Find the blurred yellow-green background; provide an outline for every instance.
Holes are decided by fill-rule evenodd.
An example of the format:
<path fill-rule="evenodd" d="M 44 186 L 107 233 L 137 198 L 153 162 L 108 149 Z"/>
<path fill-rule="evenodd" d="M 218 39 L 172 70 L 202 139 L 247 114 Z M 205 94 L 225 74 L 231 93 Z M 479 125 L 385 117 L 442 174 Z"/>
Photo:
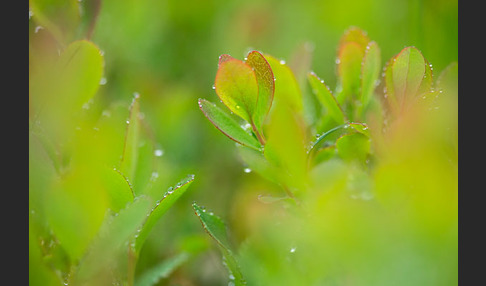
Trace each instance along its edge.
<path fill-rule="evenodd" d="M 172 0 L 106 0 L 99 1 L 100 7 L 90 39 L 102 52 L 104 63 L 101 83 L 93 99 L 93 107 L 87 117 L 93 125 L 109 106 L 120 104 L 120 114 L 111 114 L 124 121 L 134 93 L 140 94 L 140 110 L 158 150 L 163 153 L 157 158 L 161 193 L 188 174 L 195 174 L 195 180 L 188 191 L 156 225 L 143 248 L 137 271 L 141 271 L 173 254 L 192 240 L 201 242 L 202 252 L 186 263 L 169 279 L 163 280 L 157 285 L 226 285 L 227 277 L 218 249 L 204 232 L 191 207 L 193 200 L 210 209 L 223 218 L 236 245 L 240 245 L 254 231 L 262 231 L 254 222 L 263 219 L 269 212 L 258 200 L 260 194 L 279 194 L 280 189 L 254 172 L 246 173 L 244 164 L 237 155 L 234 142 L 225 137 L 204 117 L 197 105 L 198 98 L 218 101 L 213 87 L 219 55 L 228 54 L 242 60 L 250 50 L 257 50 L 289 62 L 304 45 L 313 49 L 310 68 L 332 88 L 336 85 L 336 56 L 338 40 L 348 27 L 359 26 L 381 47 L 382 64 L 408 46 L 415 46 L 433 66 L 434 73 L 438 74 L 458 58 L 458 2 L 454 0 L 379 0 L 301 1 L 251 0 L 247 1 L 199 0 L 176 1 Z M 416 250 L 423 247 L 439 248 L 454 245 L 454 236 L 444 235 L 449 225 L 447 219 L 435 217 L 434 207 L 442 209 L 455 220 L 455 171 L 443 166 L 449 164 L 429 147 L 412 149 L 416 157 L 397 158 L 406 162 L 398 167 L 393 159 L 385 160 L 377 176 L 378 190 L 393 189 L 393 183 L 408 182 L 412 176 L 425 194 L 416 205 L 407 201 L 401 214 L 409 219 L 396 218 L 405 228 L 388 229 L 395 224 L 381 217 L 380 212 L 355 203 L 340 202 L 339 198 L 323 208 L 318 197 L 311 211 L 315 215 L 304 227 L 303 233 L 313 232 L 316 237 L 299 237 L 298 232 L 289 239 L 307 245 L 296 249 L 307 255 L 303 261 L 314 255 L 331 259 L 322 264 L 333 265 L 333 260 L 356 268 L 354 274 L 367 276 L 359 283 L 344 279 L 317 285 L 447 285 L 453 285 L 458 273 L 449 273 L 455 266 L 454 249 L 440 258 L 440 251 Z M 83 38 L 89 9 L 80 12 L 77 1 L 30 1 L 32 16 L 29 20 L 30 75 L 48 70 L 50 60 L 71 42 Z M 67 152 L 83 152 L 78 159 L 80 166 L 90 165 L 98 157 L 109 161 L 123 138 L 124 124 L 118 129 L 108 129 L 109 134 L 96 142 L 73 144 Z M 273 247 L 280 242 L 287 244 L 287 238 L 279 239 L 277 226 L 274 232 L 260 234 L 273 245 L 266 250 L 260 240 L 247 251 L 243 264 L 274 265 L 275 273 L 293 271 L 275 263 L 264 260 L 280 260 Z M 41 198 L 44 167 L 30 164 L 31 205 L 45 205 Z M 298 274 L 284 276 L 273 285 L 298 285 Z M 327 242 L 342 246 L 324 254 L 312 247 Z M 360 257 L 366 257 L 376 264 L 378 279 L 366 269 Z M 342 215 L 321 229 L 315 228 L 324 217 Z M 400 264 L 389 266 L 387 258 L 407 254 Z M 378 241 L 349 248 L 353 238 Z M 80 177 L 71 182 L 75 188 L 92 187 Z M 404 239 L 402 243 L 382 251 L 375 250 L 399 238 Z M 270 274 L 260 275 L 256 269 L 251 275 L 267 282 L 275 278 Z M 320 273 L 319 264 L 304 264 L 310 273 Z M 434 275 L 414 276 L 415 269 L 426 269 Z M 323 167 L 323 172 L 339 172 L 341 165 Z M 357 222 L 348 217 L 354 210 L 364 222 Z M 386 276 L 388 266 L 392 274 L 400 273 L 398 280 Z M 379 224 L 367 227 L 366 215 Z M 48 21 L 36 13 L 36 9 L 46 11 Z M 392 196 L 387 207 L 393 208 L 398 204 Z M 423 154 L 429 154 L 428 163 L 420 162 Z M 93 216 L 102 217 L 102 211 L 94 208 Z M 364 228 L 353 230 L 345 227 L 357 224 Z M 422 166 L 422 177 L 416 176 L 417 166 Z M 416 227 L 416 221 L 427 220 L 423 227 Z M 450 191 L 445 195 L 438 191 L 441 187 Z M 53 128 L 61 133 L 65 132 L 62 126 Z M 288 222 L 290 228 L 296 228 L 297 223 Z M 88 179 L 93 170 L 85 170 Z M 92 189 L 86 195 L 97 195 Z M 429 201 L 435 201 L 428 212 Z M 364 256 L 353 256 L 355 250 Z M 334 236 L 328 234 L 333 231 L 340 233 Z M 427 145 L 429 141 L 415 141 Z M 444 274 L 442 279 L 432 276 Z M 436 262 L 436 268 L 427 264 Z M 304 268 L 297 273 L 307 273 Z M 427 241 L 415 241 L 425 237 Z"/>

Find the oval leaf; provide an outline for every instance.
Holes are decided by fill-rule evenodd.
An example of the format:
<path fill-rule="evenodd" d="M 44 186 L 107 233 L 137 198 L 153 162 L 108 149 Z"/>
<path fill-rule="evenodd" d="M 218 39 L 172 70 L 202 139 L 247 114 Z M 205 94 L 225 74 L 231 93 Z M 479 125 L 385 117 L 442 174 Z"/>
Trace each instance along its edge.
<path fill-rule="evenodd" d="M 370 153 L 370 138 L 361 133 L 357 132 L 344 135 L 336 141 L 336 145 L 337 151 L 340 157 L 347 161 L 357 160 L 363 163 L 365 163 L 369 153 Z"/>
<path fill-rule="evenodd" d="M 226 59 L 220 63 L 216 76 L 215 83 L 215 89 L 217 94 L 223 103 L 234 113 L 250 123 L 253 123 L 253 115 L 255 111 L 258 97 L 258 86 L 255 73 L 249 65 L 237 59 Z"/>
<path fill-rule="evenodd" d="M 204 114 L 216 128 L 220 130 L 221 132 L 234 141 L 242 145 L 250 147 L 256 150 L 260 150 L 261 146 L 257 139 L 245 131 L 238 123 L 238 122 L 214 104 L 204 99 L 198 99 L 199 107 Z"/>
<path fill-rule="evenodd" d="M 362 62 L 365 52 L 357 43 L 353 42 L 343 44 L 338 53 L 338 59 L 339 59 L 337 68 L 339 80 L 339 84 L 341 88 L 341 92 L 337 96 L 338 101 L 342 104 L 352 98 L 357 98 L 360 93 L 359 91 L 361 83 L 360 77 L 361 73 L 361 68 Z"/>
<path fill-rule="evenodd" d="M 425 74 L 425 69 L 426 63 L 424 58 L 419 50 L 413 47 L 406 47 L 394 59 L 392 65 L 392 77 L 395 96 L 397 99 L 400 106 L 410 98 L 415 97 Z"/>

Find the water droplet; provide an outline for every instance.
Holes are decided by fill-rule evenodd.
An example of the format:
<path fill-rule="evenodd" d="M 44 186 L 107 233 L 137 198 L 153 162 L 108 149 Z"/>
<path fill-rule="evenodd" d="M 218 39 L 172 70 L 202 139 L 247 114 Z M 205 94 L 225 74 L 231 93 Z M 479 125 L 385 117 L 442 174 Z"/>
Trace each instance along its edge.
<path fill-rule="evenodd" d="M 339 58 L 336 58 L 335 62 L 336 64 L 340 64 L 340 62 L 341 62 Z"/>
<path fill-rule="evenodd" d="M 32 19 L 30 18 L 34 15 L 33 11 L 29 10 L 29 19 Z"/>
<path fill-rule="evenodd" d="M 36 28 L 35 26 L 35 30 L 34 33 L 38 33 L 40 30 L 45 29 L 41 26 L 37 26 Z"/>
<path fill-rule="evenodd" d="M 214 91 L 216 89 L 215 85 L 213 85 L 212 88 Z"/>
<path fill-rule="evenodd" d="M 134 99 L 138 99 L 140 96 L 141 95 L 137 92 L 135 92 L 133 93 Z"/>
<path fill-rule="evenodd" d="M 245 168 L 244 171 L 246 173 L 250 173 L 252 170 L 249 168 Z"/>
<path fill-rule="evenodd" d="M 126 120 L 126 123 L 129 124 L 131 122 L 128 120 Z"/>
<path fill-rule="evenodd" d="M 280 60 L 280 64 L 283 65 L 287 64 L 286 63 L 286 61 L 284 60 Z"/>
<path fill-rule="evenodd" d="M 157 157 L 161 157 L 164 153 L 164 151 L 160 149 L 156 149 L 154 152 L 154 155 Z"/>
<path fill-rule="evenodd" d="M 103 76 L 100 80 L 99 84 L 101 85 L 105 85 L 107 83 L 107 79 L 104 77 Z"/>
<path fill-rule="evenodd" d="M 159 176 L 158 172 L 154 171 L 153 173 L 152 171 L 151 178 L 152 181 L 156 180 Z"/>
<path fill-rule="evenodd" d="M 290 253 L 293 253 L 297 250 L 295 249 L 297 248 L 293 247 L 290 249 Z"/>

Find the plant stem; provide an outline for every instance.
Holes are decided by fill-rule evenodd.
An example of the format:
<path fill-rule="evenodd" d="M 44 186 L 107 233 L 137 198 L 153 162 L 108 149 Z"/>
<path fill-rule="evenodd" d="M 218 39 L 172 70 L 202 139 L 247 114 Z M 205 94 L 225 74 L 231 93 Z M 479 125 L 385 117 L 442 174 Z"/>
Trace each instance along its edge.
<path fill-rule="evenodd" d="M 259 133 L 253 121 L 253 119 L 250 123 L 253 131 L 257 137 L 261 145 L 264 146 L 265 144 L 265 140 L 262 134 Z"/>
<path fill-rule="evenodd" d="M 138 256 L 130 246 L 128 248 L 128 261 L 127 280 L 127 286 L 133 286 L 134 284 L 135 270 L 138 257 Z"/>

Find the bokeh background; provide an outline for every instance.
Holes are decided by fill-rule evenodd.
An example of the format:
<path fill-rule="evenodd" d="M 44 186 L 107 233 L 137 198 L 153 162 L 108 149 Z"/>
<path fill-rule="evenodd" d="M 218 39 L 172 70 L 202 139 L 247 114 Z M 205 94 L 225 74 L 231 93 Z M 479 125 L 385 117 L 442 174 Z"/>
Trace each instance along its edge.
<path fill-rule="evenodd" d="M 217 97 L 213 89 L 219 54 L 228 54 L 242 60 L 250 50 L 258 50 L 288 62 L 303 47 L 312 47 L 311 69 L 332 88 L 336 82 L 335 63 L 338 40 L 347 28 L 354 25 L 366 31 L 369 37 L 380 45 L 383 63 L 407 46 L 416 46 L 433 66 L 435 72 L 440 72 L 450 63 L 458 60 L 458 0 L 346 0 L 334 1 L 250 0 L 246 1 L 198 0 L 177 1 L 173 0 L 103 0 L 90 40 L 104 52 L 104 81 L 96 95 L 97 100 L 106 104 L 117 101 L 129 105 L 135 92 L 140 94 L 140 108 L 159 148 L 163 150 L 161 176 L 165 186 L 169 186 L 189 174 L 194 174 L 196 178 L 190 189 L 163 218 L 153 230 L 142 253 L 138 268 L 143 269 L 171 254 L 188 237 L 207 239 L 208 249 L 184 265 L 174 276 L 172 282 L 162 281 L 159 285 L 224 285 L 228 277 L 220 259 L 219 251 L 205 235 L 191 207 L 193 201 L 210 209 L 222 217 L 227 223 L 234 241 L 238 243 L 244 240 L 248 229 L 240 219 L 242 211 L 249 216 L 257 216 L 259 211 L 245 208 L 261 194 L 280 192 L 277 188 L 253 172 L 247 173 L 236 152 L 234 142 L 225 137 L 204 117 L 197 105 L 198 97 L 216 101 Z M 43 36 L 43 29 L 39 27 L 34 14 L 30 24 L 30 41 L 34 43 Z M 70 23 L 70 14 L 64 11 L 65 22 Z M 71 39 L 79 37 L 73 31 Z"/>

